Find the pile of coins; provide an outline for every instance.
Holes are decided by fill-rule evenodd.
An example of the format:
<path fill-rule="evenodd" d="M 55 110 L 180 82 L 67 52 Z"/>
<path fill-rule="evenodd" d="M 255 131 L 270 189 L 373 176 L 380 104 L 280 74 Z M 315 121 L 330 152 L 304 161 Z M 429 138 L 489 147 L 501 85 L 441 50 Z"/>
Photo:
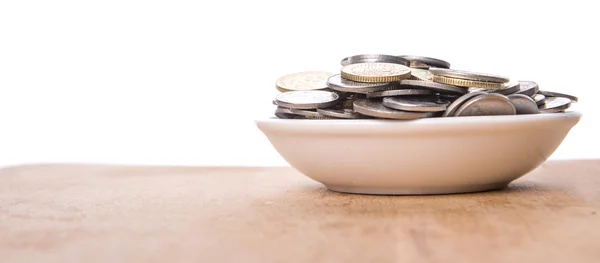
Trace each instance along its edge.
<path fill-rule="evenodd" d="M 535 81 L 512 80 L 504 76 L 452 69 L 449 62 L 431 57 L 416 56 L 368 54 L 348 57 L 341 60 L 341 70 L 338 74 L 316 71 L 295 73 L 283 76 L 276 81 L 276 87 L 279 92 L 272 103 L 277 106 L 274 116 L 285 119 L 359 119 L 374 118 L 406 120 L 435 117 L 534 114 L 563 112 L 579 99 L 575 96 L 554 92 L 541 90 Z"/>

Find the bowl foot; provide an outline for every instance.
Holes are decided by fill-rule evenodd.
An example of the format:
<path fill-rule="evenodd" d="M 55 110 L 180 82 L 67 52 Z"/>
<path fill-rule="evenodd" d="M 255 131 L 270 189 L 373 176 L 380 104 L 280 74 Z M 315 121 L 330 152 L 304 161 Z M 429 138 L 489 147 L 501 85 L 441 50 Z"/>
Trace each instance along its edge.
<path fill-rule="evenodd" d="M 480 185 L 444 186 L 411 187 L 371 187 L 349 186 L 325 185 L 329 190 L 336 192 L 357 194 L 380 195 L 429 195 L 450 194 L 471 193 L 503 189 L 507 187 L 510 182 L 502 182 L 499 183 Z"/>

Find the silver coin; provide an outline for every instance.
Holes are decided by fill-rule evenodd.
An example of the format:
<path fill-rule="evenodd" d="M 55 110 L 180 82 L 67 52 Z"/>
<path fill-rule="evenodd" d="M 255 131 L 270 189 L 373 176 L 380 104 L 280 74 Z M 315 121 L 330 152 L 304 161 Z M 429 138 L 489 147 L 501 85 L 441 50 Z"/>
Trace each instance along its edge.
<path fill-rule="evenodd" d="M 330 119 L 326 116 L 321 114 L 315 110 L 297 109 L 289 109 L 291 113 L 297 115 L 302 116 L 309 119 Z"/>
<path fill-rule="evenodd" d="M 465 102 L 472 98 L 482 94 L 486 94 L 488 92 L 480 91 L 473 91 L 471 92 L 466 94 L 456 99 L 448 106 L 446 110 L 443 114 L 442 117 L 450 117 L 454 116 L 455 113 L 458 108 Z"/>
<path fill-rule="evenodd" d="M 277 105 L 287 108 L 296 109 L 307 109 L 326 108 L 335 105 L 338 101 L 340 97 L 337 93 L 327 91 L 315 90 L 308 90 L 304 91 L 294 91 L 284 92 L 277 95 L 276 99 Z"/>
<path fill-rule="evenodd" d="M 500 83 L 506 83 L 510 80 L 508 77 L 483 73 L 452 69 L 440 68 L 430 68 L 429 71 L 434 75 L 452 78 L 455 78 L 468 80 L 489 82 Z"/>
<path fill-rule="evenodd" d="M 354 111 L 364 115 L 380 118 L 408 120 L 415 119 L 438 116 L 438 114 L 434 112 L 414 112 L 402 111 L 389 108 L 383 105 L 381 101 L 368 99 L 362 99 L 354 101 Z"/>
<path fill-rule="evenodd" d="M 336 91 L 352 93 L 358 93 L 365 94 L 369 92 L 379 91 L 388 89 L 397 84 L 392 82 L 388 83 L 369 83 L 357 82 L 345 79 L 341 77 L 341 74 L 337 74 L 332 76 L 327 80 L 327 84 L 329 88 Z"/>
<path fill-rule="evenodd" d="M 468 88 L 468 91 L 471 92 L 484 92 L 488 93 L 492 91 L 492 90 L 487 89 L 483 88 L 472 87 Z"/>
<path fill-rule="evenodd" d="M 367 118 L 369 117 L 355 112 L 354 111 L 353 109 L 317 109 L 318 110 L 316 111 L 322 115 L 336 118 L 347 119 L 362 119 Z"/>
<path fill-rule="evenodd" d="M 539 107 L 540 112 L 545 113 L 550 113 L 563 112 L 570 107 L 571 103 L 572 100 L 568 98 L 562 97 L 546 97 L 545 103 L 540 106 Z"/>
<path fill-rule="evenodd" d="M 436 94 L 439 98 L 448 100 L 452 102 L 454 101 L 463 95 L 465 94 L 460 94 L 442 93 L 438 93 Z"/>
<path fill-rule="evenodd" d="M 383 98 L 382 104 L 387 107 L 394 109 L 407 111 L 422 112 L 436 112 L 445 111 L 450 102 L 446 100 L 429 97 L 421 96 L 408 96 L 404 97 L 389 97 Z"/>
<path fill-rule="evenodd" d="M 470 99 L 461 105 L 455 112 L 454 116 L 480 116 L 503 115 L 516 115 L 516 110 L 514 106 L 509 99 L 505 96 L 500 94 L 488 93 L 483 93 L 485 94 L 478 95 Z"/>
<path fill-rule="evenodd" d="M 531 97 L 532 96 L 536 94 L 539 90 L 539 87 L 537 83 L 532 81 L 519 81 L 520 85 L 519 91 L 516 92 L 516 94 L 523 94 Z"/>
<path fill-rule="evenodd" d="M 464 94 L 468 93 L 468 89 L 445 84 L 415 80 L 402 80 L 400 83 L 400 88 L 413 88 L 430 89 L 437 92 L 444 93 L 449 93 Z"/>
<path fill-rule="evenodd" d="M 359 63 L 366 63 L 379 62 L 399 64 L 402 65 L 409 66 L 411 62 L 404 58 L 398 56 L 379 54 L 360 54 L 362 55 L 357 55 L 349 57 L 344 58 L 340 62 L 342 66 Z"/>
<path fill-rule="evenodd" d="M 515 107 L 516 113 L 517 115 L 526 114 L 538 114 L 539 112 L 538 106 L 532 98 L 526 95 L 520 94 L 512 94 L 507 96 L 507 97 L 513 105 Z"/>
<path fill-rule="evenodd" d="M 519 91 L 520 87 L 520 83 L 517 81 L 511 81 L 507 83 L 506 83 L 504 88 L 500 89 L 493 90 L 484 88 L 478 88 L 474 87 L 468 88 L 469 92 L 479 91 L 484 92 L 491 93 L 495 93 L 504 95 L 508 95 L 513 94 Z"/>
<path fill-rule="evenodd" d="M 538 93 L 536 94 L 534 94 L 533 99 L 536 103 L 539 106 L 543 104 L 544 104 L 546 97 L 547 96 Z"/>
<path fill-rule="evenodd" d="M 547 97 L 562 97 L 571 99 L 574 102 L 578 102 L 578 97 L 571 95 L 562 93 L 547 91 L 543 91 L 539 90 L 538 93 L 546 96 Z"/>
<path fill-rule="evenodd" d="M 505 85 L 505 88 L 497 90 L 491 90 L 490 92 L 504 95 L 508 95 L 513 94 L 519 91 L 521 86 L 519 81 L 511 81 Z"/>
<path fill-rule="evenodd" d="M 284 119 L 304 119 L 304 117 L 302 116 L 297 115 L 291 112 L 290 109 L 287 108 L 277 107 L 274 114 L 277 118 Z"/>
<path fill-rule="evenodd" d="M 401 96 L 422 95 L 432 95 L 436 94 L 433 91 L 424 89 L 391 89 L 393 90 L 389 90 L 374 92 L 367 93 L 366 96 L 368 98 L 375 98 L 388 97 Z"/>
<path fill-rule="evenodd" d="M 421 56 L 407 55 L 402 55 L 398 56 L 401 57 L 410 61 L 410 67 L 421 68 L 425 66 L 440 68 L 450 68 L 450 63 L 446 61 L 439 59 L 428 57 Z"/>

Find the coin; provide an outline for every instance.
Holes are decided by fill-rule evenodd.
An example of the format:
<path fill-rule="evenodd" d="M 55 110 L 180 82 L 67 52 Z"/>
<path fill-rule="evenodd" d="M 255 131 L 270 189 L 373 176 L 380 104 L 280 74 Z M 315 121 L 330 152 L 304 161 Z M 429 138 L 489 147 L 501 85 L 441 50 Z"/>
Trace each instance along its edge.
<path fill-rule="evenodd" d="M 304 119 L 304 117 L 302 116 L 297 115 L 291 112 L 290 109 L 283 108 L 281 107 L 277 107 L 277 109 L 275 109 L 275 117 L 282 119 Z"/>
<path fill-rule="evenodd" d="M 321 114 L 315 110 L 297 109 L 289 109 L 292 114 L 295 114 L 300 116 L 304 116 L 305 118 L 312 119 L 332 119 L 322 114 Z"/>
<path fill-rule="evenodd" d="M 396 119 L 407 120 L 438 116 L 435 112 L 410 112 L 397 110 L 389 108 L 383 105 L 381 101 L 378 101 L 370 99 L 362 99 L 354 101 L 354 111 L 359 113 L 365 115 L 373 117 L 389 119 Z"/>
<path fill-rule="evenodd" d="M 532 97 L 538 106 L 542 105 L 545 101 L 546 97 L 544 95 L 537 93 L 539 94 L 536 94 Z"/>
<path fill-rule="evenodd" d="M 466 94 L 458 98 L 451 103 L 443 114 L 442 117 L 450 117 L 454 116 L 455 113 L 458 108 L 464 103 L 472 98 L 477 96 L 479 95 L 486 94 L 486 92 L 480 91 L 475 91 Z"/>
<path fill-rule="evenodd" d="M 404 89 L 398 89 L 367 93 L 366 96 L 368 98 L 377 98 L 386 97 L 401 96 L 422 95 L 434 95 L 434 92 L 430 91 L 431 90 L 419 89 L 412 89 L 406 88 Z"/>
<path fill-rule="evenodd" d="M 516 92 L 516 94 L 523 94 L 531 97 L 532 96 L 538 92 L 539 88 L 538 84 L 536 82 L 530 81 L 519 81 L 520 85 L 519 91 Z"/>
<path fill-rule="evenodd" d="M 461 105 L 455 112 L 454 116 L 480 116 L 503 115 L 516 115 L 516 110 L 514 106 L 509 99 L 505 96 L 500 94 L 489 93 L 485 93 L 470 99 Z"/>
<path fill-rule="evenodd" d="M 353 101 L 360 99 L 366 98 L 366 95 L 364 94 L 360 94 L 357 93 L 346 96 L 345 95 L 344 99 L 339 99 L 342 101 L 336 105 L 335 108 L 340 109 L 352 109 L 353 107 Z"/>
<path fill-rule="evenodd" d="M 401 57 L 410 61 L 410 67 L 419 68 L 427 68 L 431 67 L 442 68 L 450 68 L 450 63 L 446 61 L 439 59 L 428 57 L 421 56 L 407 55 L 401 55 L 398 57 Z"/>
<path fill-rule="evenodd" d="M 362 119 L 367 118 L 369 117 L 355 112 L 354 113 L 353 109 L 317 109 L 317 112 L 321 114 L 322 115 L 328 116 L 336 118 L 347 119 Z"/>
<path fill-rule="evenodd" d="M 343 68 L 336 74 L 317 71 L 309 71 L 285 75 L 277 80 L 277 94 L 271 102 L 277 107 L 274 115 L 279 118 L 294 119 L 329 119 L 378 118 L 407 120 L 419 118 L 485 115 L 506 115 L 563 112 L 579 99 L 575 96 L 551 91 L 540 91 L 537 83 L 533 81 L 517 81 L 498 75 L 451 69 L 448 62 L 428 57 L 412 56 L 395 56 L 380 54 L 364 54 L 344 58 L 341 62 Z"/>
<path fill-rule="evenodd" d="M 454 86 L 433 82 L 429 82 L 414 80 L 402 80 L 400 83 L 400 88 L 407 88 L 405 87 L 414 88 L 430 89 L 438 92 L 443 93 L 447 93 L 464 94 L 468 93 L 468 89 L 461 87 Z"/>
<path fill-rule="evenodd" d="M 278 95 L 276 98 L 277 105 L 287 108 L 298 109 L 307 109 L 326 108 L 335 105 L 339 99 L 339 95 L 333 92 L 316 90 L 310 90 L 308 91 L 296 91 L 284 92 Z"/>
<path fill-rule="evenodd" d="M 516 113 L 517 115 L 526 114 L 538 114 L 539 112 L 538 106 L 532 98 L 526 95 L 522 94 L 512 94 L 507 96 L 507 97 L 513 105 L 515 107 Z"/>
<path fill-rule="evenodd" d="M 281 92 L 293 91 L 306 90 L 315 90 L 326 89 L 327 87 L 326 81 L 333 73 L 326 72 L 320 71 L 309 71 L 305 72 L 301 72 L 289 74 L 281 77 L 276 81 L 276 88 Z"/>
<path fill-rule="evenodd" d="M 399 64 L 401 65 L 408 66 L 411 64 L 407 59 L 398 56 L 379 54 L 363 54 L 361 55 L 357 55 L 345 58 L 341 60 L 341 65 L 344 66 L 351 64 L 362 63 L 368 63 L 379 62 Z"/>
<path fill-rule="evenodd" d="M 570 105 L 572 100 L 568 98 L 562 97 L 546 97 L 545 103 L 540 106 L 539 107 L 540 112 L 545 113 L 552 113 L 563 112 L 570 107 Z"/>
<path fill-rule="evenodd" d="M 561 97 L 568 98 L 575 102 L 578 102 L 578 98 L 575 96 L 567 94 L 555 92 L 547 91 L 543 91 L 539 90 L 538 93 L 546 96 L 547 97 Z"/>
<path fill-rule="evenodd" d="M 484 82 L 505 83 L 509 82 L 510 79 L 507 77 L 496 75 L 461 70 L 440 68 L 430 68 L 429 71 L 435 76 L 441 76 L 449 78 L 461 79 L 468 80 Z"/>
<path fill-rule="evenodd" d="M 407 79 L 411 74 L 410 68 L 399 64 L 387 63 L 364 63 L 350 64 L 343 67 L 341 71 L 341 76 L 343 78 L 359 82 L 365 82 L 369 83 L 378 82 L 392 82 Z"/>
<path fill-rule="evenodd" d="M 426 81 L 431 82 L 432 80 L 432 76 L 433 76 L 427 69 L 415 68 L 411 68 L 411 76 L 409 79 L 422 81 Z"/>
<path fill-rule="evenodd" d="M 476 91 L 488 92 L 500 94 L 505 95 L 515 94 L 518 90 L 519 92 L 520 84 L 518 81 L 510 81 L 509 83 L 505 83 L 504 87 L 501 89 L 492 90 L 483 88 L 471 88 L 467 89 L 471 92 Z"/>
<path fill-rule="evenodd" d="M 452 102 L 454 101 L 463 95 L 465 94 L 448 93 L 437 93 L 437 95 L 439 98 L 448 100 Z"/>
<path fill-rule="evenodd" d="M 404 97 L 387 97 L 383 98 L 382 104 L 387 107 L 394 109 L 415 112 L 436 112 L 445 111 L 450 102 L 446 100 L 420 96 L 408 96 Z"/>
<path fill-rule="evenodd" d="M 511 82 L 507 83 L 503 89 L 494 90 L 491 92 L 505 95 L 509 95 L 518 92 L 521 86 L 519 81 L 509 81 Z"/>
<path fill-rule="evenodd" d="M 352 81 L 341 77 L 341 74 L 336 74 L 327 79 L 327 83 L 328 87 L 333 90 L 337 91 L 353 93 L 360 93 L 364 94 L 370 92 L 385 90 L 390 88 L 397 83 L 392 82 L 382 83 L 368 83 Z"/>
<path fill-rule="evenodd" d="M 451 85 L 463 87 L 473 87 L 489 89 L 497 90 L 502 89 L 506 86 L 503 83 L 489 82 L 469 80 L 463 79 L 453 78 L 441 76 L 433 75 L 432 79 L 434 82 Z"/>

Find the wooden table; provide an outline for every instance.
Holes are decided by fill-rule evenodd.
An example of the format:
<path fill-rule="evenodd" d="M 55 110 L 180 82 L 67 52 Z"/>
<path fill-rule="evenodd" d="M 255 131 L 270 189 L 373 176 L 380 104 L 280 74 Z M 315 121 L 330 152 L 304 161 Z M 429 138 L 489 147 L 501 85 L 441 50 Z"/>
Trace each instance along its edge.
<path fill-rule="evenodd" d="M 522 179 L 515 181 L 507 190 L 473 194 L 429 196 L 375 196 L 342 194 L 327 191 L 323 186 L 304 177 L 291 168 L 254 168 L 134 167 L 79 165 L 43 165 L 10 167 L 0 170 L 0 262 L 286 262 L 568 262 L 600 262 L 600 160 L 548 162 Z"/>

